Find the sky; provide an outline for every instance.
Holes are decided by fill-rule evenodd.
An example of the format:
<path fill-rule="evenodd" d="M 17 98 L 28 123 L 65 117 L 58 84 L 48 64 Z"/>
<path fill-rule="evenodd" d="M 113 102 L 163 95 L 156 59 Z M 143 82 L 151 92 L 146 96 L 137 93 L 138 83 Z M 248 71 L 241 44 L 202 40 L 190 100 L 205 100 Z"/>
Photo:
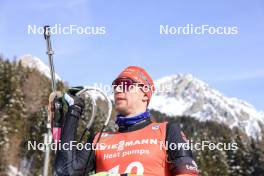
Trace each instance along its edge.
<path fill-rule="evenodd" d="M 264 56 L 264 37 L 263 33 L 264 25 L 264 0 L 219 0 L 215 1 L 205 0 L 125 0 L 74 0 L 57 1 L 51 0 L 11 0 L 0 0 L 0 54 L 6 58 L 13 59 L 29 54 L 40 58 L 44 63 L 48 64 L 48 58 L 46 54 L 46 44 L 42 34 L 28 34 L 28 26 L 59 25 L 63 27 L 71 25 L 94 27 L 104 27 L 105 34 L 100 35 L 74 34 L 52 34 L 51 38 L 54 55 L 55 71 L 72 86 L 81 85 L 87 85 L 97 83 L 110 84 L 120 71 L 130 65 L 137 65 L 145 68 L 155 80 L 163 77 L 180 73 L 189 73 L 218 90 L 228 97 L 235 97 L 247 101 L 258 109 L 264 111 Z M 193 34 L 171 34 L 165 35 L 160 34 L 160 25 L 174 27 L 186 26 L 187 24 L 195 26 L 208 25 L 218 27 L 237 27 L 237 34 L 225 35 L 217 34 L 211 35 L 207 33 L 203 35 Z"/>

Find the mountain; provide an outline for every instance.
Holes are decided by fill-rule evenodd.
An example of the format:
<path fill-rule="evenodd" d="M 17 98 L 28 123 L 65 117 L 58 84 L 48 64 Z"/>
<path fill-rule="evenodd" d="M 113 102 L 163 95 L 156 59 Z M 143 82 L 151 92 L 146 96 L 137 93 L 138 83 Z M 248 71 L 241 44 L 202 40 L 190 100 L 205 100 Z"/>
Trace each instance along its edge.
<path fill-rule="evenodd" d="M 218 91 L 212 88 L 207 84 L 189 74 L 179 74 L 177 75 L 164 77 L 156 81 L 155 85 L 158 89 L 154 95 L 150 103 L 150 108 L 161 112 L 171 116 L 177 116 L 184 115 L 193 117 L 201 121 L 207 121 L 209 120 L 214 121 L 228 125 L 230 128 L 237 127 L 243 131 L 249 136 L 256 138 L 261 137 L 261 135 L 264 130 L 264 116 L 263 112 L 258 112 L 253 106 L 246 102 L 235 98 L 230 98 L 226 97 Z"/>
<path fill-rule="evenodd" d="M 150 109 L 153 109 L 171 116 L 190 116 L 199 120 L 200 121 L 213 121 L 226 124 L 231 128 L 237 127 L 253 138 L 261 137 L 262 133 L 264 130 L 264 112 L 259 112 L 250 104 L 242 100 L 227 97 L 218 91 L 212 88 L 207 84 L 189 74 L 179 74 L 177 75 L 169 76 L 159 79 L 155 82 L 156 92 L 153 96 L 149 106 Z M 49 67 L 38 58 L 29 54 L 19 57 L 23 66 L 37 69 L 44 75 L 50 78 Z M 101 94 L 93 92 L 94 98 L 104 99 Z M 56 80 L 61 80 L 61 78 L 55 73 Z M 113 99 L 112 95 L 110 99 Z"/>
<path fill-rule="evenodd" d="M 20 61 L 21 61 L 22 66 L 31 68 L 35 68 L 36 69 L 41 73 L 49 78 L 50 78 L 50 71 L 49 67 L 45 64 L 38 58 L 29 54 L 22 56 L 17 60 Z M 61 79 L 56 72 L 55 75 L 56 80 L 61 80 Z"/>
<path fill-rule="evenodd" d="M 33 56 L 29 54 L 22 56 L 17 60 L 20 61 L 21 61 L 22 66 L 25 67 L 34 68 L 36 69 L 41 73 L 50 79 L 50 71 L 49 66 L 47 66 L 42 60 L 37 57 Z M 100 98 L 100 99 L 104 100 L 104 97 L 99 93 L 95 91 L 91 91 L 91 95 L 96 99 Z M 55 76 L 56 80 L 62 80 L 60 76 L 56 73 L 55 72 Z M 83 87 L 92 87 L 88 85 Z"/>

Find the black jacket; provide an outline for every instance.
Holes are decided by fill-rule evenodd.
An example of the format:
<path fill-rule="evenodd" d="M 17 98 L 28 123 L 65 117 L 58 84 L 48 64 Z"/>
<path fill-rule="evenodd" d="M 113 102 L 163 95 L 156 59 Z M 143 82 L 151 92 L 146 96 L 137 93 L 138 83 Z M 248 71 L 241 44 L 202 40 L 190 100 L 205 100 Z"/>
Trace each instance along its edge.
<path fill-rule="evenodd" d="M 71 176 L 84 175 L 94 170 L 95 170 L 95 152 L 92 150 L 88 150 L 84 148 L 83 150 L 77 150 L 77 148 L 72 148 L 72 150 L 57 150 L 56 157 L 54 165 L 54 175 L 63 176 Z M 197 166 L 193 160 L 191 150 L 173 150 L 167 149 L 167 160 L 170 164 L 170 171 L 172 175 L 193 173 L 194 175 L 198 175 L 196 170 Z M 61 137 L 61 144 L 70 143 L 70 141 L 76 141 L 76 133 L 78 125 L 78 119 L 70 113 L 66 113 L 66 118 L 62 132 Z M 168 123 L 166 129 L 166 140 L 168 144 L 173 143 L 184 143 L 186 142 L 179 127 L 176 123 Z M 122 133 L 129 132 L 141 129 L 152 123 L 149 118 L 145 120 L 133 125 L 129 126 L 120 126 L 118 132 Z M 91 136 L 87 142 L 92 142 L 94 136 Z M 86 167 L 86 162 L 88 164 Z"/>

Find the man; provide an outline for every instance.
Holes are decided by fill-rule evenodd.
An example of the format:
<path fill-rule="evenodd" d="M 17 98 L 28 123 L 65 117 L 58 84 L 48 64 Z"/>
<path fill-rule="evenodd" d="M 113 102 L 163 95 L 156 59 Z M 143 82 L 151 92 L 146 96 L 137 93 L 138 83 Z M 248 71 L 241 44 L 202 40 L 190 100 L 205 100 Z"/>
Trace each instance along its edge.
<path fill-rule="evenodd" d="M 118 114 L 116 119 L 116 123 L 119 128 L 117 132 L 104 132 L 98 144 L 105 144 L 97 150 L 87 150 L 85 149 L 80 151 L 75 148 L 71 150 L 58 150 L 55 163 L 55 175 L 80 175 L 91 172 L 93 169 L 97 173 L 131 174 L 149 176 L 194 176 L 198 175 L 197 167 L 192 157 L 191 151 L 180 147 L 175 149 L 165 147 L 166 141 L 169 147 L 172 144 L 186 143 L 187 142 L 183 134 L 177 124 L 173 123 L 156 123 L 151 121 L 150 117 L 150 113 L 147 108 L 154 90 L 154 84 L 152 79 L 144 69 L 136 66 L 130 66 L 121 72 L 116 79 L 112 82 L 113 87 L 115 104 L 115 109 Z M 75 136 L 79 118 L 80 118 L 84 104 L 80 97 L 72 96 L 66 94 L 65 99 L 69 104 L 69 108 L 62 132 L 61 143 L 70 143 L 70 141 L 75 141 Z M 98 134 L 87 142 L 95 142 L 98 137 Z"/>

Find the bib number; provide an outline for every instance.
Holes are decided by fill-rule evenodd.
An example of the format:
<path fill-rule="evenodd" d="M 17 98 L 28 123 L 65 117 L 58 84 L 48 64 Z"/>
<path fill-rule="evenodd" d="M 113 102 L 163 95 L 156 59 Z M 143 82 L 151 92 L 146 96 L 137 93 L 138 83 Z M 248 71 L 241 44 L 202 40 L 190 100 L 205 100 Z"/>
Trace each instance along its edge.
<path fill-rule="evenodd" d="M 126 173 L 131 173 L 132 169 L 135 168 L 136 168 L 136 174 L 139 175 L 143 175 L 144 171 L 144 167 L 142 163 L 140 162 L 134 161 L 136 162 L 132 162 L 126 167 L 125 172 Z M 114 167 L 107 172 L 109 173 L 116 174 L 120 173 L 119 172 L 120 165 L 118 165 Z"/>

